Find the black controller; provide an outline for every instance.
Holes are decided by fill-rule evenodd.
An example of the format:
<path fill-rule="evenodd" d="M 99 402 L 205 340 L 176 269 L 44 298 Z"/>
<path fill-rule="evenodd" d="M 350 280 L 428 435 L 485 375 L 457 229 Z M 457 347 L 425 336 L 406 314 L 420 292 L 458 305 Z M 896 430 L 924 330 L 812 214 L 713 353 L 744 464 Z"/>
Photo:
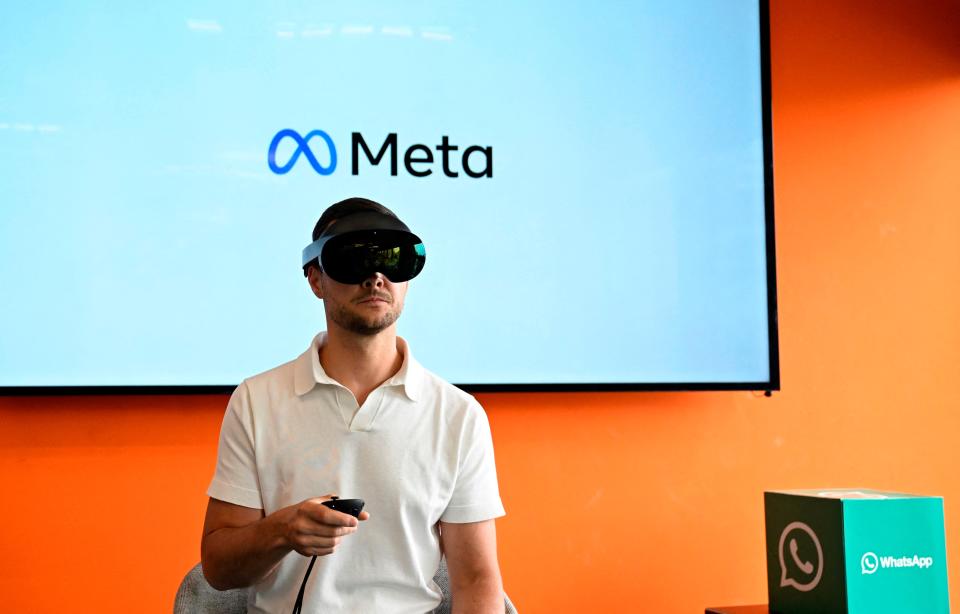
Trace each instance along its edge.
<path fill-rule="evenodd" d="M 335 496 L 329 500 L 321 502 L 323 505 L 332 509 L 358 518 L 361 511 L 362 511 L 365 502 L 361 499 L 341 499 Z"/>
<path fill-rule="evenodd" d="M 341 499 L 336 496 L 332 496 L 330 500 L 320 502 L 325 506 L 339 512 L 345 513 L 358 518 L 365 503 L 362 499 Z M 304 595 L 306 584 L 315 563 L 317 557 L 315 554 L 311 559 L 301 584 L 293 610 L 293 614 L 301 614 Z"/>

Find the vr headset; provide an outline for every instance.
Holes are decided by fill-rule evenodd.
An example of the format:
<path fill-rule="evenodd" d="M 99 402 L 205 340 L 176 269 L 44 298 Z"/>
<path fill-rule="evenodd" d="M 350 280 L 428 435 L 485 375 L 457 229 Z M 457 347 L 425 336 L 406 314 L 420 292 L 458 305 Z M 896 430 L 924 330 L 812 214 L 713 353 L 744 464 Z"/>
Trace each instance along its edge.
<path fill-rule="evenodd" d="M 319 238 L 303 249 L 302 258 L 305 276 L 309 264 L 319 261 L 320 269 L 334 280 L 346 284 L 358 284 L 380 272 L 393 283 L 408 281 L 419 274 L 425 264 L 425 248 L 420 238 L 413 234 L 406 225 L 397 218 L 374 211 L 359 211 L 336 220 L 325 229 Z"/>

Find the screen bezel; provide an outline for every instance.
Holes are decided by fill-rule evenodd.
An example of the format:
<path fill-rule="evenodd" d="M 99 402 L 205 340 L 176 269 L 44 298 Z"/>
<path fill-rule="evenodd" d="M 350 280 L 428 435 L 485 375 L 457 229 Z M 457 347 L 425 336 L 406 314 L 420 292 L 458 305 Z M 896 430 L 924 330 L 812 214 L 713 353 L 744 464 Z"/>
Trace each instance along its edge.
<path fill-rule="evenodd" d="M 517 392 L 612 392 L 635 391 L 762 391 L 768 394 L 780 390 L 779 339 L 778 330 L 774 208 L 771 95 L 770 74 L 770 27 L 769 0 L 758 0 L 761 101 L 765 214 L 765 232 L 769 379 L 765 381 L 725 382 L 598 383 L 547 383 L 499 384 L 455 383 L 459 388 L 472 393 Z M 230 394 L 237 384 L 215 385 L 41 386 L 0 386 L 0 396 L 81 395 L 187 395 Z"/>

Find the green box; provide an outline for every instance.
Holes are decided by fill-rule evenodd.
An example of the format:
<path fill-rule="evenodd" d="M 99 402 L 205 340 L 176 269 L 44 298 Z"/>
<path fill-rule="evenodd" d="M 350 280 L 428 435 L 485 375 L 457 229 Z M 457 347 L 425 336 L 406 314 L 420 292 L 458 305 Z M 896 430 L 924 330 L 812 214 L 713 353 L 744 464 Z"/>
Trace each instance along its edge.
<path fill-rule="evenodd" d="M 910 614 L 945 614 L 950 612 L 942 498 L 893 493 L 862 489 L 825 489 L 766 492 L 764 496 L 769 606 L 771 612 L 782 614 Z"/>

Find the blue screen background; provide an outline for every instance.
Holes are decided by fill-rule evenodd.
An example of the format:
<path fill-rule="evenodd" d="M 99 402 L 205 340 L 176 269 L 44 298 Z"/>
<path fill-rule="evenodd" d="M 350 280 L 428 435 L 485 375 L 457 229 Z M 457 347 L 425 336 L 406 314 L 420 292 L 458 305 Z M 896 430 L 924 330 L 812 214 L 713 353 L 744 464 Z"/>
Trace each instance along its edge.
<path fill-rule="evenodd" d="M 299 256 L 322 209 L 345 196 L 366 195 L 394 209 L 427 244 L 427 266 L 411 285 L 398 329 L 422 364 L 457 383 L 668 383 L 768 381 L 769 374 L 759 20 L 756 0 L 708 2 L 280 2 L 276 3 L 168 2 L 149 5 L 106 2 L 38 2 L 8 7 L 0 28 L 0 284 L 4 296 L 0 328 L 0 386 L 141 385 L 227 385 L 296 357 L 324 325 L 323 309 L 301 274 Z M 279 176 L 267 166 L 267 147 L 278 130 L 326 131 L 337 146 L 338 166 L 330 176 L 319 176 L 302 156 L 290 172 Z M 429 177 L 412 177 L 403 168 L 403 152 L 416 142 L 435 149 L 445 134 L 459 149 L 450 158 L 457 178 L 445 177 L 437 150 Z M 398 175 L 360 159 L 358 176 L 351 173 L 353 131 L 377 149 L 389 133 L 398 134 Z M 461 171 L 460 154 L 471 144 L 493 148 L 493 178 L 473 179 Z M 287 138 L 278 149 L 277 160 L 288 161 L 296 146 Z M 328 159 L 321 138 L 309 142 L 322 163 Z"/>

